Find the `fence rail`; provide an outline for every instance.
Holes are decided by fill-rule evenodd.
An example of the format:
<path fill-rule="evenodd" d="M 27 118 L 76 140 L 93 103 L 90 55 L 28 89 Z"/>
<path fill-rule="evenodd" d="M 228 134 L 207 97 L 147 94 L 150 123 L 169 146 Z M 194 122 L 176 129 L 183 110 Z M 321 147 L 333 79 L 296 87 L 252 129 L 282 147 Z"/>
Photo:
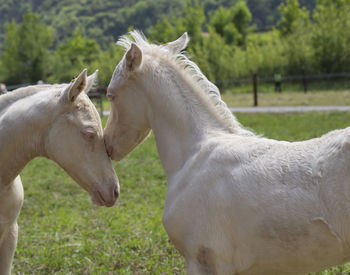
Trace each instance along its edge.
<path fill-rule="evenodd" d="M 311 90 L 337 90 L 341 89 L 343 90 L 350 89 L 350 72 L 340 72 L 342 73 L 319 74 L 309 74 L 291 75 L 281 76 L 279 89 L 276 89 L 276 79 L 272 76 L 270 77 L 255 75 L 249 78 L 236 78 L 216 81 L 215 84 L 222 88 L 220 89 L 229 87 L 229 89 L 238 92 L 253 92 L 254 100 L 254 106 L 258 106 L 258 93 L 277 90 L 281 92 L 286 91 L 302 91 L 306 93 Z M 88 94 L 91 99 L 96 102 L 99 109 L 100 114 L 103 114 L 103 94 L 106 92 L 104 87 L 98 87 Z M 8 85 L 6 90 L 11 91 L 18 88 L 30 85 L 32 84 L 20 84 L 16 85 Z"/>
<path fill-rule="evenodd" d="M 283 81 L 294 80 L 302 80 L 304 79 L 309 80 L 326 79 L 349 78 L 350 80 L 350 72 L 344 72 L 342 73 L 318 74 L 307 74 L 293 75 L 281 76 L 281 80 Z M 252 82 L 252 78 L 247 77 L 245 78 L 229 79 L 216 81 L 215 83 L 219 85 L 226 84 L 239 84 L 250 83 Z M 269 77 L 263 76 L 265 77 L 260 77 L 258 74 L 257 77 L 258 82 L 265 83 L 274 82 L 274 79 L 275 80 L 273 76 Z"/>
<path fill-rule="evenodd" d="M 236 92 L 253 92 L 254 102 L 254 106 L 258 106 L 258 93 L 269 91 L 283 92 L 284 91 L 302 91 L 306 93 L 311 90 L 315 90 L 319 91 L 324 90 L 346 90 L 350 89 L 350 72 L 341 72 L 343 73 L 321 74 L 305 74 L 281 76 L 278 79 L 273 76 L 269 77 L 264 76 L 254 75 L 250 78 L 231 79 L 218 81 L 214 83 L 219 86 L 223 90 L 227 89 Z"/>
<path fill-rule="evenodd" d="M 7 90 L 10 91 L 23 87 L 31 85 L 32 84 L 20 84 L 16 85 L 10 85 L 6 86 Z"/>

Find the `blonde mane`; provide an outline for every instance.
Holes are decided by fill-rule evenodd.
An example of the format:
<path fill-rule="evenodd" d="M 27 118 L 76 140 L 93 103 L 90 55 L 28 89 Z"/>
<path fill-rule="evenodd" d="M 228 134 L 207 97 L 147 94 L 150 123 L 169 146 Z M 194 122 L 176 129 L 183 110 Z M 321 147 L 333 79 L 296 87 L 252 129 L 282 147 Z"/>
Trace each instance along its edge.
<path fill-rule="evenodd" d="M 131 31 L 128 35 L 124 35 L 117 41 L 117 45 L 122 46 L 126 52 L 130 48 L 132 43 L 134 43 L 143 51 L 158 56 L 164 56 L 168 61 L 173 61 L 178 71 L 184 73 L 188 76 L 194 86 L 199 88 L 195 90 L 200 90 L 203 99 L 207 101 L 212 106 L 214 111 L 227 127 L 229 131 L 235 134 L 247 136 L 251 136 L 255 135 L 253 132 L 245 128 L 241 125 L 221 98 L 220 92 L 216 85 L 209 81 L 196 64 L 188 58 L 184 52 L 175 54 L 167 50 L 166 45 L 158 45 L 149 43 L 143 33 L 136 31 Z"/>
<path fill-rule="evenodd" d="M 62 88 L 62 86 L 68 86 L 68 84 L 52 84 L 54 85 L 49 84 L 46 84 L 42 85 L 36 85 L 23 87 L 6 93 L 2 95 L 0 95 L 0 112 L 1 112 L 12 104 L 17 101 L 33 95 L 39 92 L 48 88 Z"/>
<path fill-rule="evenodd" d="M 19 88 L 10 92 L 0 95 L 0 112 L 2 112 L 6 109 L 12 104 L 17 101 L 33 95 L 39 92 L 46 90 L 50 90 L 50 93 L 54 93 L 56 91 L 61 91 L 65 88 L 72 84 L 73 82 L 69 83 L 57 84 L 48 84 L 32 85 L 24 87 Z M 87 77 L 87 83 L 84 89 L 85 92 L 87 92 L 93 87 L 97 84 L 97 79 L 98 71 L 97 69 L 94 73 Z"/>

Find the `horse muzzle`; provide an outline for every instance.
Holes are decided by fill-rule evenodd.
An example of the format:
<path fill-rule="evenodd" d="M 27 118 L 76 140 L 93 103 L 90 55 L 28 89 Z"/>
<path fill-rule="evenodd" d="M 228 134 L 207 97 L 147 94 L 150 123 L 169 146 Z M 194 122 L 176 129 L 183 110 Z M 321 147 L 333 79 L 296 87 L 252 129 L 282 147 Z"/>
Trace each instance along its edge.
<path fill-rule="evenodd" d="M 119 196 L 119 185 L 118 181 L 112 180 L 107 183 L 95 185 L 91 193 L 91 199 L 96 205 L 109 207 L 113 206 L 116 202 L 116 201 Z"/>

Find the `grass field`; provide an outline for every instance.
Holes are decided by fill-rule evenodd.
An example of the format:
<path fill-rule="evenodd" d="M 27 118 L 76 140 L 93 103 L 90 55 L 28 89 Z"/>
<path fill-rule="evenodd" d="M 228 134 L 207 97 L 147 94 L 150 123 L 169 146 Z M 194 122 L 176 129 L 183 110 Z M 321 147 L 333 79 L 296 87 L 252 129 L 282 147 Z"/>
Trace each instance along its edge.
<path fill-rule="evenodd" d="M 99 208 L 91 203 L 88 194 L 81 189 L 55 164 L 42 158 L 34 159 L 21 173 L 25 191 L 25 200 L 19 220 L 20 229 L 18 246 L 15 257 L 13 274 L 156 274 L 185 274 L 185 262 L 169 241 L 161 223 L 161 217 L 166 191 L 166 180 L 157 153 L 153 137 L 151 137 L 121 162 L 115 164 L 121 186 L 121 195 L 116 207 L 110 208 Z M 316 137 L 333 129 L 345 127 L 350 124 L 350 113 L 318 113 L 278 115 L 274 114 L 241 114 L 237 116 L 242 124 L 271 138 L 295 141 Z M 345 265 L 319 274 L 350 274 L 350 266 Z"/>

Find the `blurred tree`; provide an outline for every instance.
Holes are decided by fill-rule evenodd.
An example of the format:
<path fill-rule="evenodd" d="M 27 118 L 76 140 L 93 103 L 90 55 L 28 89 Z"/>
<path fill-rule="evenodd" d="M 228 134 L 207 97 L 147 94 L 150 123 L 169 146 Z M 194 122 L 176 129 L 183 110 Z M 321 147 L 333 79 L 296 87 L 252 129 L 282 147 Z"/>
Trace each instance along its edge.
<path fill-rule="evenodd" d="M 203 25 L 205 21 L 205 18 L 203 5 L 199 4 L 197 0 L 193 1 L 189 0 L 183 10 L 183 17 L 173 17 L 170 21 L 164 16 L 158 21 L 156 25 L 149 28 L 147 32 L 149 33 L 150 39 L 154 40 L 158 42 L 165 43 L 176 39 L 185 32 L 189 32 L 188 33 L 191 39 L 191 45 L 194 45 L 198 43 L 202 43 L 203 36 L 202 31 Z"/>
<path fill-rule="evenodd" d="M 155 25 L 150 27 L 147 32 L 148 32 L 150 39 L 159 43 L 162 43 L 171 41 L 176 40 L 178 31 L 175 28 L 169 21 L 165 15 L 164 15 Z"/>
<path fill-rule="evenodd" d="M 209 65 L 201 67 L 204 73 L 210 80 L 215 82 L 221 89 L 227 85 L 226 81 L 232 79 L 233 77 L 232 71 L 234 62 L 233 58 L 234 48 L 226 43 L 225 39 L 218 34 L 214 31 L 210 31 L 208 39 L 205 40 L 205 43 L 202 48 L 202 52 L 207 54 L 203 55 L 205 56 L 196 54 L 196 56 L 203 60 L 203 56 L 208 64 Z M 198 61 L 199 65 L 202 62 Z"/>
<path fill-rule="evenodd" d="M 283 2 L 278 8 L 279 11 L 281 15 L 281 18 L 277 25 L 277 27 L 282 35 L 286 35 L 292 33 L 294 25 L 297 21 L 299 25 L 302 21 L 308 22 L 309 18 L 309 14 L 308 10 L 304 7 L 300 7 L 298 0 L 287 0 L 285 5 Z"/>
<path fill-rule="evenodd" d="M 257 26 L 257 29 L 261 31 L 267 31 L 273 28 L 280 19 L 280 12 L 277 7 L 282 3 L 286 3 L 286 0 L 246 0 L 248 6 L 252 14 L 252 23 Z M 307 8 L 311 12 L 314 8 L 316 4 L 316 0 L 299 0 L 300 5 Z"/>
<path fill-rule="evenodd" d="M 319 0 L 313 15 L 312 44 L 315 57 L 315 65 L 318 71 L 326 73 L 339 72 L 350 72 L 350 31 L 349 33 L 350 25 L 350 0 Z"/>
<path fill-rule="evenodd" d="M 281 36 L 281 40 L 284 46 L 284 51 L 283 56 L 286 58 L 287 64 L 284 69 L 284 74 L 296 74 L 309 73 L 313 71 L 313 62 L 314 54 L 311 43 L 311 38 L 310 34 L 313 28 L 310 18 L 309 11 L 304 7 L 300 7 L 298 0 L 287 0 L 285 4 L 281 4 L 278 9 L 281 15 L 281 18 L 277 25 L 278 30 Z"/>
<path fill-rule="evenodd" d="M 90 67 L 94 68 L 98 68 L 99 72 L 98 77 L 98 81 L 100 86 L 108 86 L 110 80 L 113 74 L 115 68 L 118 63 L 124 54 L 125 53 L 123 49 L 121 47 L 117 47 L 114 43 L 111 43 L 107 51 L 100 51 L 98 55 L 96 60 L 94 60 L 90 66 Z"/>
<path fill-rule="evenodd" d="M 63 43 L 58 46 L 52 58 L 51 66 L 55 66 L 52 69 L 53 74 L 50 80 L 55 81 L 64 82 L 69 81 L 75 76 L 79 74 L 83 68 L 88 68 L 90 64 L 97 60 L 100 53 L 100 48 L 96 41 L 83 36 L 82 31 L 76 30 L 71 38 L 69 38 Z M 90 73 L 98 68 L 90 68 Z"/>
<path fill-rule="evenodd" d="M 183 8 L 186 4 L 188 0 L 179 0 L 175 1 L 171 0 L 93 0 L 59 0 L 33 0 L 29 1 L 13 0 L 1 0 L 0 5 L 0 51 L 3 49 L 2 44 L 4 40 L 4 25 L 14 20 L 19 24 L 22 19 L 22 15 L 27 12 L 31 11 L 39 15 L 43 23 L 54 27 L 55 31 L 54 44 L 55 46 L 71 35 L 77 27 L 84 29 L 84 33 L 90 38 L 97 40 L 100 46 L 104 50 L 108 48 L 110 41 L 125 33 L 130 25 L 134 26 L 137 29 L 145 30 L 154 25 L 163 15 L 170 19 L 170 18 L 183 16 Z M 285 2 L 285 0 L 245 0 L 253 16 L 252 22 L 260 30 L 265 28 L 274 26 L 280 17 L 277 8 L 280 3 Z M 237 3 L 240 0 L 200 0 L 200 4 L 204 5 L 204 10 L 207 17 L 220 6 L 224 6 L 228 9 Z M 305 6 L 311 11 L 315 5 L 316 0 L 299 0 L 300 6 Z M 208 20 L 204 23 L 207 24 Z"/>
<path fill-rule="evenodd" d="M 202 33 L 203 24 L 205 23 L 205 18 L 203 5 L 199 4 L 198 0 L 191 0 L 193 1 L 188 0 L 187 5 L 185 6 L 183 11 L 184 15 L 175 25 L 180 32 L 180 34 L 181 34 L 186 31 L 187 31 L 191 38 L 193 44 L 200 43 L 202 43 L 203 36 Z"/>
<path fill-rule="evenodd" d="M 211 17 L 209 25 L 209 28 L 213 28 L 213 30 L 224 38 L 227 44 L 233 44 L 241 46 L 244 46 L 246 42 L 246 38 L 251 29 L 249 25 L 250 25 L 252 18 L 251 14 L 245 2 L 241 1 L 235 5 L 228 9 L 221 6 Z"/>
<path fill-rule="evenodd" d="M 209 28 L 210 30 L 210 28 L 222 37 L 223 37 L 226 43 L 229 44 L 233 44 L 235 40 L 241 39 L 240 35 L 241 36 L 236 27 L 232 21 L 233 17 L 230 10 L 223 7 L 220 7 L 211 17 Z"/>
<path fill-rule="evenodd" d="M 315 73 L 314 64 L 314 51 L 312 45 L 312 36 L 309 34 L 313 31 L 313 26 L 310 20 L 299 20 L 294 22 L 293 27 L 293 31 L 289 34 L 282 38 L 282 42 L 284 46 L 284 51 L 283 55 L 287 61 L 285 69 L 285 74 L 295 74 L 297 75 L 305 73 Z"/>
<path fill-rule="evenodd" d="M 7 25 L 6 30 L 7 33 L 4 45 L 4 51 L 1 57 L 1 69 L 2 80 L 8 84 L 33 83 L 41 79 L 45 79 L 48 72 L 48 66 L 49 48 L 52 43 L 52 29 L 44 24 L 40 23 L 38 16 L 29 12 L 23 16 L 23 20 L 21 24 L 12 23 Z"/>

